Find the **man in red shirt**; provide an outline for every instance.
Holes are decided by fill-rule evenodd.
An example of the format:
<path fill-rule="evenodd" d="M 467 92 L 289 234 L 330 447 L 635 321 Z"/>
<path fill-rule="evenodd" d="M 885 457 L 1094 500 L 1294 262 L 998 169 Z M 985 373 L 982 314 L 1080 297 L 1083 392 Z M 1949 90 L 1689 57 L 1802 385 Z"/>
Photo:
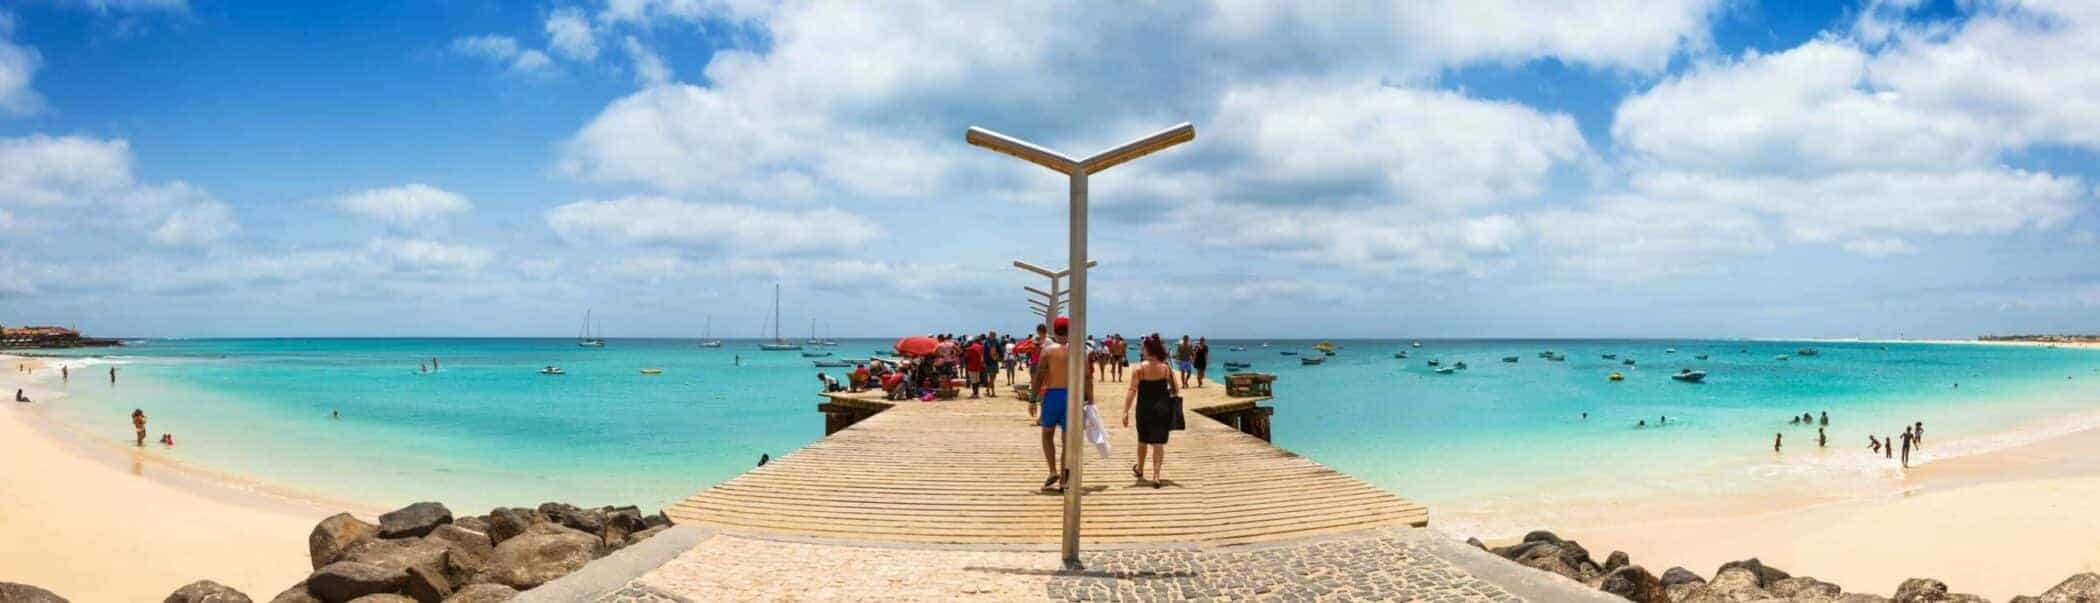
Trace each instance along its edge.
<path fill-rule="evenodd" d="M 986 368 L 984 364 L 984 343 L 980 338 L 971 342 L 962 355 L 965 372 L 965 379 L 970 385 L 972 389 L 971 399 L 978 398 L 982 379 L 981 374 Z"/>

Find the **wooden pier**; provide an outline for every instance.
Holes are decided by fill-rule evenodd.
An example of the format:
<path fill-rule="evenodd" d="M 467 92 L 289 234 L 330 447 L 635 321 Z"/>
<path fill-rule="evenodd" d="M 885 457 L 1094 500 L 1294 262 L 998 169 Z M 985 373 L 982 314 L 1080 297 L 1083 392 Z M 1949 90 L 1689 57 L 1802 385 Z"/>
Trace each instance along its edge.
<path fill-rule="evenodd" d="M 821 407 L 834 434 L 665 509 L 679 523 L 699 523 L 724 531 L 868 541 L 974 544 L 1050 544 L 1059 541 L 1062 496 L 1039 489 L 1049 470 L 1041 457 L 1039 433 L 1022 402 L 1011 395 L 930 402 L 887 402 L 875 393 L 831 394 Z M 1228 398 L 1222 383 L 1183 390 L 1188 429 L 1174 433 L 1168 446 L 1165 487 L 1155 488 L 1132 477 L 1136 443 L 1133 429 L 1121 426 L 1123 383 L 1099 383 L 1102 416 L 1111 426 L 1113 455 L 1104 459 L 1091 446 L 1086 453 L 1083 537 L 1089 543 L 1177 543 L 1231 545 L 1396 525 L 1426 526 L 1427 508 L 1268 443 L 1268 398 Z"/>

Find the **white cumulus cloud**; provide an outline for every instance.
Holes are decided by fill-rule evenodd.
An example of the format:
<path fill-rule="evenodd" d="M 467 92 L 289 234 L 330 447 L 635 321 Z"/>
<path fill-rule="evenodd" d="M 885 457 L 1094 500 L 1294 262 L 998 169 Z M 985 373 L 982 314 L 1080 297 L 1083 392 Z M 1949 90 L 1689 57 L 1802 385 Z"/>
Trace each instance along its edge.
<path fill-rule="evenodd" d="M 574 9 L 562 9 L 554 12 L 545 23 L 545 30 L 549 40 L 549 47 L 568 59 L 590 62 L 597 57 L 599 50 L 595 35 L 587 18 L 581 11 Z"/>
<path fill-rule="evenodd" d="M 545 212 L 545 220 L 563 239 L 582 244 L 601 243 L 719 250 L 741 255 L 802 254 L 850 250 L 884 236 L 883 228 L 861 216 L 837 209 L 781 210 L 741 205 L 692 202 L 660 197 L 630 197 L 607 201 L 582 201 L 559 206 Z"/>
<path fill-rule="evenodd" d="M 545 75 L 553 62 L 544 51 L 521 47 L 513 37 L 498 35 L 482 35 L 457 38 L 451 43 L 450 50 L 459 55 L 487 60 L 507 68 L 510 72 L 522 75 Z"/>
<path fill-rule="evenodd" d="M 466 196 L 427 185 L 418 183 L 356 192 L 321 200 L 326 204 L 348 213 L 378 220 L 403 229 L 421 229 L 435 226 L 451 215 L 470 210 L 474 203 Z"/>

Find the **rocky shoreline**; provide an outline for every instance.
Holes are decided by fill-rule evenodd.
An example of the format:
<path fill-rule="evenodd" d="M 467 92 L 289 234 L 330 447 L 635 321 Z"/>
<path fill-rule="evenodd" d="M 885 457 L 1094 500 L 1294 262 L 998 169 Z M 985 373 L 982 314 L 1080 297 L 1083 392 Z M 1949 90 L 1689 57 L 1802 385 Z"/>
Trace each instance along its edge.
<path fill-rule="evenodd" d="M 1555 574 L 1637 603 L 1715 603 L 1759 601 L 1866 603 L 1903 603 L 1926 602 L 1988 603 L 1988 599 L 1971 594 L 1951 593 L 1947 584 L 1932 578 L 1911 578 L 1898 585 L 1892 597 L 1845 591 L 1841 586 L 1769 567 L 1755 558 L 1725 563 L 1708 579 L 1682 567 L 1671 567 L 1659 576 L 1635 564 L 1625 552 L 1612 551 L 1603 563 L 1597 563 L 1580 543 L 1560 538 L 1548 530 L 1531 531 L 1517 544 L 1490 548 L 1476 538 L 1466 542 L 1522 566 Z M 2014 597 L 2010 603 L 2100 603 L 2100 574 L 2088 573 L 2073 575 L 2040 595 Z"/>
<path fill-rule="evenodd" d="M 551 501 L 536 508 L 496 508 L 487 514 L 455 518 L 449 509 L 437 502 L 419 502 L 381 515 L 376 526 L 343 512 L 320 521 L 308 536 L 308 555 L 314 571 L 305 579 L 272 597 L 271 603 L 484 603 L 506 600 L 578 570 L 594 560 L 643 541 L 669 528 L 673 522 L 661 512 L 645 516 L 634 506 L 586 508 Z M 165 603 L 252 603 L 250 596 L 211 580 L 201 580 L 179 588 L 165 598 Z M 0 582 L 0 602 L 65 603 L 64 597 L 33 586 Z"/>

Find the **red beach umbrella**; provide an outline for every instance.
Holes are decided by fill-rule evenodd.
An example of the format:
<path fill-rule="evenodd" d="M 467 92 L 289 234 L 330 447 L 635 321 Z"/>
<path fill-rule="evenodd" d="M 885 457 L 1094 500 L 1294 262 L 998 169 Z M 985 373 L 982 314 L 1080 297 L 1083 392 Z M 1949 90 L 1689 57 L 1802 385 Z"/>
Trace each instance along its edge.
<path fill-rule="evenodd" d="M 934 338 L 922 336 L 902 338 L 896 342 L 894 348 L 898 353 L 908 356 L 923 356 L 933 353 L 938 346 L 938 341 Z"/>

